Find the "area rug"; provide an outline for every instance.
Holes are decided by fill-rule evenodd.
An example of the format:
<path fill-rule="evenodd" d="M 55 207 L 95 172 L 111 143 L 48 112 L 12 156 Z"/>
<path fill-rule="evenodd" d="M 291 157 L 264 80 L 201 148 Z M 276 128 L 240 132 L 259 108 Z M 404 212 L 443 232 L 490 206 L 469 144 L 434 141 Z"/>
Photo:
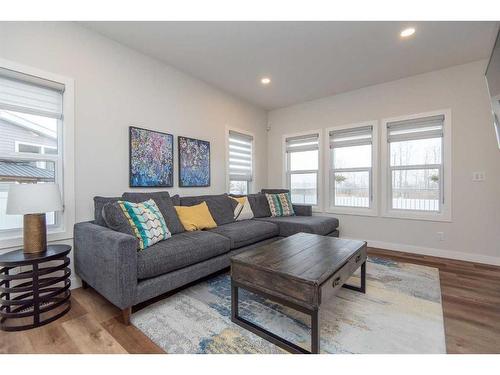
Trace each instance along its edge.
<path fill-rule="evenodd" d="M 367 293 L 363 294 L 342 288 L 336 296 L 321 306 L 321 353 L 446 353 L 439 275 L 438 269 L 371 257 L 367 264 Z M 222 274 L 181 291 L 170 297 L 149 306 L 133 314 L 131 320 L 134 325 L 168 353 L 285 353 L 282 349 L 252 333 L 232 323 L 230 317 L 230 278 L 228 274 Z M 309 350 L 310 346 L 310 318 L 303 314 L 240 289 L 240 316 Z M 359 276 L 354 275 L 348 283 L 359 283 Z"/>

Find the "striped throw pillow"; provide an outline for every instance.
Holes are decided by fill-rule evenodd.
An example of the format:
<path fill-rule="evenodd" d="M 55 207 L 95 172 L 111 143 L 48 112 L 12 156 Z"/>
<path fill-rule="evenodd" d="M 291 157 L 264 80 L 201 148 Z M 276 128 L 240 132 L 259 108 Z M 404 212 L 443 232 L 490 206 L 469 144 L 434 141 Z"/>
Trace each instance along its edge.
<path fill-rule="evenodd" d="M 158 207 L 153 199 L 140 203 L 134 203 L 126 201 L 118 201 L 118 204 L 127 218 L 129 224 L 139 241 L 139 250 L 142 250 L 160 241 L 171 237 L 171 233 L 167 227 L 164 219 Z"/>
<path fill-rule="evenodd" d="M 290 194 L 288 193 L 282 193 L 278 194 L 265 194 L 268 202 L 272 217 L 291 216 L 295 215 L 291 201 Z"/>

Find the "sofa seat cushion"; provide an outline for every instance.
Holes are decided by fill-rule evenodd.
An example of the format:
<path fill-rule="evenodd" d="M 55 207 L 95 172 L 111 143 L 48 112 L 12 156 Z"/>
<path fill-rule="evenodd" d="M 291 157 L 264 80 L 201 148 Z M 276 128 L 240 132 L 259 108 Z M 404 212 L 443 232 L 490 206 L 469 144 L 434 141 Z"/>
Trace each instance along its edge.
<path fill-rule="evenodd" d="M 300 232 L 322 235 L 326 235 L 336 230 L 338 226 L 339 222 L 337 218 L 320 216 L 291 216 L 287 217 L 278 217 L 260 218 L 255 220 L 270 222 L 279 226 L 279 235 L 287 237 Z"/>
<path fill-rule="evenodd" d="M 278 226 L 272 223 L 263 221 L 258 221 L 251 219 L 253 220 L 247 220 L 226 224 L 210 230 L 210 231 L 221 235 L 229 239 L 231 243 L 231 249 L 234 249 L 261 241 L 262 240 L 277 236 L 279 232 Z"/>
<path fill-rule="evenodd" d="M 163 274 L 197 263 L 228 252 L 230 249 L 230 240 L 215 233 L 204 231 L 195 231 L 193 232 L 185 232 L 173 235 L 171 238 L 160 242 L 142 251 L 137 253 L 138 273 L 138 279 L 144 279 L 154 277 Z"/>

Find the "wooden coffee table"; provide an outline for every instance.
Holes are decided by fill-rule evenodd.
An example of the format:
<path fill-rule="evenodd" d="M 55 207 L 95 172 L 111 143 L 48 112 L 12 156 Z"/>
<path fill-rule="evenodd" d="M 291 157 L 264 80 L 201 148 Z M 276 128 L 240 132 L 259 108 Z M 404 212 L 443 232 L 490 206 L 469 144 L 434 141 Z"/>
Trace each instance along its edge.
<path fill-rule="evenodd" d="M 341 239 L 311 234 L 299 233 L 294 235 L 232 257 L 231 262 L 231 318 L 233 322 L 288 351 L 294 353 L 320 353 L 320 325 L 319 312 L 321 304 L 336 294 L 338 290 L 342 287 L 365 293 L 366 289 L 366 241 Z M 239 316 L 238 311 L 238 293 L 239 287 L 311 316 L 311 352 Z M 345 284 L 348 278 L 361 266 L 361 286 L 356 286 Z"/>

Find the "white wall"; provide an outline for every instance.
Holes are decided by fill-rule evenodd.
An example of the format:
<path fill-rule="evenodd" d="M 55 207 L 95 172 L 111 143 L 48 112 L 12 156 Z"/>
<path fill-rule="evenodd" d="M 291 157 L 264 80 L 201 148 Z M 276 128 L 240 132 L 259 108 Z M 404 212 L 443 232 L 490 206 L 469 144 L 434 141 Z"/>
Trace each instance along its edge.
<path fill-rule="evenodd" d="M 264 187 L 267 182 L 266 112 L 231 96 L 160 62 L 110 40 L 77 24 L 49 22 L 0 22 L 0 57 L 75 79 L 75 172 L 76 222 L 93 218 L 93 195 L 114 196 L 128 190 L 128 127 L 132 125 L 211 141 L 211 188 L 177 188 L 177 155 L 175 154 L 175 170 L 174 187 L 168 191 L 185 195 L 195 195 L 203 193 L 221 193 L 226 191 L 225 164 L 225 130 L 227 125 L 254 133 L 256 159 L 254 189 Z"/>
<path fill-rule="evenodd" d="M 500 264 L 500 151 L 497 146 L 490 115 L 491 109 L 484 77 L 486 62 L 485 60 L 403 79 L 272 111 L 268 115 L 271 130 L 268 134 L 268 187 L 281 187 L 283 158 L 281 144 L 283 134 L 418 113 L 450 108 L 452 123 L 452 222 L 435 222 L 346 215 L 339 215 L 341 235 L 368 240 L 371 245 L 397 250 Z M 486 171 L 485 182 L 472 182 L 472 171 Z M 436 232 L 444 231 L 445 241 L 439 241 Z"/>

